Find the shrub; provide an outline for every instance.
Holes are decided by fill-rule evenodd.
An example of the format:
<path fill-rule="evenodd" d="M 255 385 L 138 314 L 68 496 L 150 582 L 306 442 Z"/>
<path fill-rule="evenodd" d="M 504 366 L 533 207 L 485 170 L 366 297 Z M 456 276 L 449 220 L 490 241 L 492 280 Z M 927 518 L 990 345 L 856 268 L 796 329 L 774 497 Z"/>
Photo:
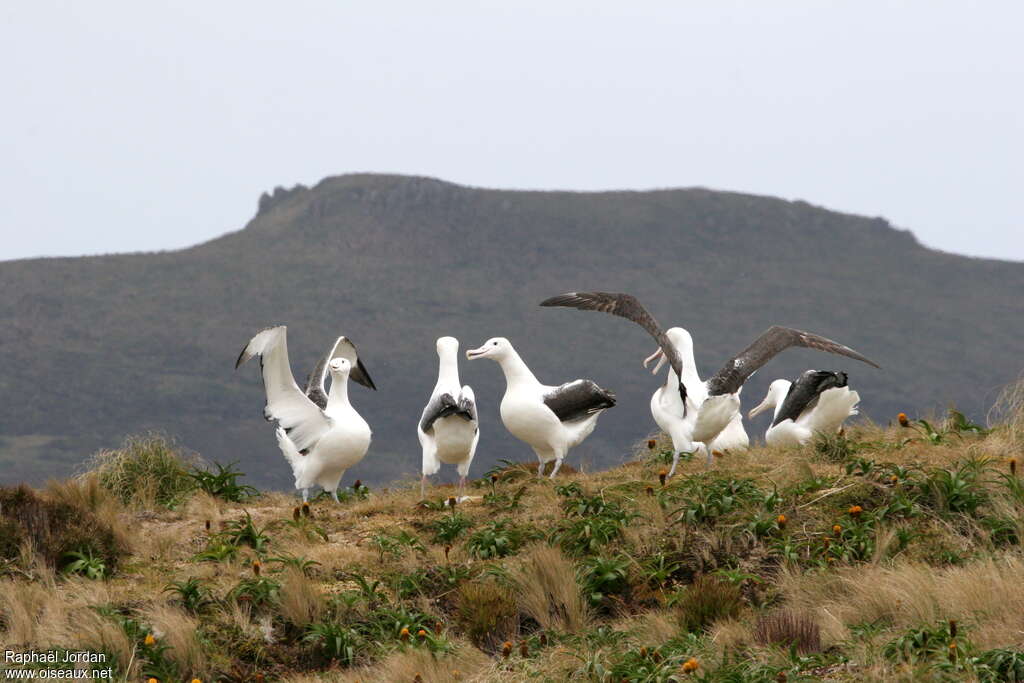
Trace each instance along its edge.
<path fill-rule="evenodd" d="M 755 641 L 762 645 L 769 645 L 780 646 L 787 649 L 794 648 L 800 654 L 807 654 L 821 651 L 820 626 L 811 614 L 782 609 L 759 617 L 754 628 Z"/>
<path fill-rule="evenodd" d="M 530 538 L 530 534 L 507 520 L 501 520 L 490 523 L 470 536 L 466 543 L 466 549 L 473 556 L 479 559 L 491 559 L 505 557 L 514 553 Z"/>
<path fill-rule="evenodd" d="M 194 466 L 188 474 L 198 488 L 215 497 L 231 502 L 243 502 L 251 498 L 259 496 L 259 491 L 252 486 L 238 484 L 237 480 L 245 474 L 233 467 L 238 463 L 230 463 L 224 466 L 219 463 L 214 463 L 216 472 Z"/>
<path fill-rule="evenodd" d="M 744 605 L 740 588 L 717 577 L 700 574 L 684 591 L 675 602 L 681 626 L 688 631 L 695 631 L 705 629 L 718 619 L 736 616 Z"/>
<path fill-rule="evenodd" d="M 328 659 L 335 659 L 344 664 L 350 666 L 354 662 L 356 651 L 361 647 L 363 639 L 357 631 L 349 626 L 333 622 L 318 622 L 309 626 L 303 639 L 306 642 L 317 645 L 322 655 Z"/>
<path fill-rule="evenodd" d="M 89 511 L 66 502 L 54 500 L 38 495 L 25 485 L 12 488 L 0 488 L 0 531 L 4 532 L 0 537 L 0 549 L 3 559 L 17 559 L 21 543 L 28 542 L 49 566 L 59 569 L 80 558 L 72 553 L 79 553 L 85 558 L 95 558 L 89 566 L 104 565 L 104 575 L 113 570 L 122 556 L 127 553 L 127 545 L 118 531 Z"/>
<path fill-rule="evenodd" d="M 518 611 L 515 598 L 511 590 L 493 581 L 465 583 L 458 589 L 457 608 L 457 619 L 462 630 L 477 647 L 493 653 L 500 649 L 502 643 L 515 637 L 518 625 Z"/>
<path fill-rule="evenodd" d="M 102 451 L 94 456 L 91 466 L 102 486 L 115 494 L 123 504 L 145 507 L 154 504 L 172 508 L 184 501 L 195 488 L 195 483 L 188 473 L 188 461 L 195 458 L 183 455 L 172 441 L 161 435 L 129 436 L 120 449 Z"/>

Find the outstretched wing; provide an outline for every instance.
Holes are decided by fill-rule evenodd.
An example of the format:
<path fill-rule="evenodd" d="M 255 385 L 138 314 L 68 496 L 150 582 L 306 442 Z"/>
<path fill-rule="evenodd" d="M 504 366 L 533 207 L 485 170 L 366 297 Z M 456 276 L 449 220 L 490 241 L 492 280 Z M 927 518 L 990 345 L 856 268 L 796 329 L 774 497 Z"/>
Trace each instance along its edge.
<path fill-rule="evenodd" d="M 686 389 L 682 381 L 682 361 L 674 346 L 669 340 L 654 318 L 633 295 L 622 293 L 596 292 L 571 292 L 546 299 L 539 304 L 543 307 L 569 307 L 584 310 L 594 310 L 625 318 L 639 325 L 653 337 L 664 354 L 670 365 L 680 379 L 679 389 L 685 411 L 686 399 Z"/>
<path fill-rule="evenodd" d="M 236 368 L 256 355 L 260 357 L 262 377 L 266 394 L 264 418 L 278 422 L 301 453 L 307 453 L 330 428 L 330 421 L 320 408 L 300 390 L 293 377 L 289 363 L 285 325 L 264 330 L 253 337 L 240 354 L 236 363 Z"/>
<path fill-rule="evenodd" d="M 847 386 L 847 374 L 842 372 L 807 370 L 792 384 L 772 425 L 776 425 L 787 419 L 795 421 L 807 410 L 814 408 L 821 393 L 828 389 Z"/>
<path fill-rule="evenodd" d="M 544 396 L 544 403 L 558 417 L 561 422 L 567 422 L 584 418 L 597 412 L 615 406 L 615 394 L 598 386 L 594 381 L 579 379 L 555 388 Z"/>
<path fill-rule="evenodd" d="M 355 345 L 346 336 L 340 336 L 329 351 L 323 356 L 307 379 L 305 393 L 310 399 L 322 409 L 326 409 L 327 401 L 326 379 L 328 366 L 331 360 L 341 357 L 346 359 L 351 363 L 350 379 L 368 388 L 377 390 L 366 369 L 359 358 Z"/>
<path fill-rule="evenodd" d="M 772 326 L 743 351 L 728 361 L 707 383 L 709 396 L 736 393 L 747 379 L 776 355 L 791 347 L 804 347 L 849 357 L 879 368 L 877 364 L 854 350 L 837 342 L 818 335 L 786 327 Z"/>

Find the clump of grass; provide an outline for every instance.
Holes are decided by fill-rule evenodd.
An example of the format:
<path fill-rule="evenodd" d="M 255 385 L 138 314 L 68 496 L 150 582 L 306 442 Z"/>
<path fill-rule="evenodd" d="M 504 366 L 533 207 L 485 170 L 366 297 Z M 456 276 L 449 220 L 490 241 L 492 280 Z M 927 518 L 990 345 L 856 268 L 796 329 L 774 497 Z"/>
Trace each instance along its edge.
<path fill-rule="evenodd" d="M 502 643 L 515 637 L 518 626 L 518 611 L 515 597 L 510 589 L 492 580 L 464 584 L 459 587 L 457 601 L 457 619 L 463 631 L 474 645 L 486 651 L 496 652 Z"/>
<path fill-rule="evenodd" d="M 119 560 L 128 550 L 123 534 L 88 510 L 68 503 L 41 496 L 25 485 L 12 488 L 0 488 L 0 530 L 5 532 L 0 547 L 4 559 L 18 559 L 22 544 L 29 544 L 48 566 L 58 569 L 84 558 L 95 576 L 105 575 L 116 568 Z M 96 575 L 96 566 L 103 564 L 104 569 Z"/>
<path fill-rule="evenodd" d="M 589 621 L 589 611 L 575 577 L 576 573 L 574 565 L 558 548 L 539 544 L 525 552 L 521 563 L 511 574 L 520 610 L 545 629 L 574 633 L 583 629 Z"/>
<path fill-rule="evenodd" d="M 101 485 L 115 494 L 122 504 L 143 507 L 155 505 L 173 508 L 186 500 L 195 488 L 195 482 L 189 475 L 189 464 L 195 457 L 186 455 L 167 437 L 156 434 L 128 437 L 119 449 L 101 451 L 93 457 L 91 469 L 96 475 Z"/>
<path fill-rule="evenodd" d="M 674 602 L 681 626 L 688 631 L 699 631 L 711 626 L 716 620 L 737 616 L 744 604 L 740 587 L 714 576 L 700 575 L 682 593 Z"/>
<path fill-rule="evenodd" d="M 259 491 L 254 487 L 238 483 L 238 479 L 245 475 L 239 470 L 234 468 L 237 463 L 230 463 L 226 466 L 219 463 L 214 463 L 215 471 L 196 466 L 194 466 L 188 474 L 198 488 L 212 496 L 231 502 L 244 502 L 249 499 L 259 496 Z"/>
<path fill-rule="evenodd" d="M 800 654 L 808 654 L 821 651 L 821 631 L 819 625 L 811 613 L 782 609 L 759 617 L 754 628 L 755 641 L 764 646 L 771 645 L 794 649 Z"/>

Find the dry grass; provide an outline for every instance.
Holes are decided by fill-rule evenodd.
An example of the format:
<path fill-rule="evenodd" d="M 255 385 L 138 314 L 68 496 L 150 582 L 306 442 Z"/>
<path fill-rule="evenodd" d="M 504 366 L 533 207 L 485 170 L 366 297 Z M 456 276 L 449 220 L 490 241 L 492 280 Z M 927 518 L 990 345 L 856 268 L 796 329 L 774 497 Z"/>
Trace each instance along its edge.
<path fill-rule="evenodd" d="M 285 570 L 282 579 L 282 585 L 280 601 L 280 613 L 289 622 L 299 627 L 304 627 L 320 618 L 324 608 L 324 598 L 318 584 L 305 575 L 300 569 L 290 567 Z"/>
<path fill-rule="evenodd" d="M 586 628 L 589 622 L 589 612 L 576 579 L 576 567 L 558 548 L 543 545 L 538 545 L 523 553 L 521 562 L 511 575 L 516 587 L 516 596 L 521 610 L 544 628 L 571 633 L 576 633 Z"/>
<path fill-rule="evenodd" d="M 764 646 L 780 646 L 787 649 L 793 646 L 801 655 L 821 651 L 821 631 L 814 615 L 809 612 L 798 612 L 793 610 L 783 609 L 759 616 L 753 631 L 755 641 Z"/>
<path fill-rule="evenodd" d="M 206 678 L 209 672 L 208 661 L 197 631 L 199 625 L 196 619 L 176 607 L 165 605 L 156 605 L 146 611 L 146 618 L 152 626 L 157 637 L 165 644 L 170 646 L 167 655 L 178 667 L 184 678 Z"/>

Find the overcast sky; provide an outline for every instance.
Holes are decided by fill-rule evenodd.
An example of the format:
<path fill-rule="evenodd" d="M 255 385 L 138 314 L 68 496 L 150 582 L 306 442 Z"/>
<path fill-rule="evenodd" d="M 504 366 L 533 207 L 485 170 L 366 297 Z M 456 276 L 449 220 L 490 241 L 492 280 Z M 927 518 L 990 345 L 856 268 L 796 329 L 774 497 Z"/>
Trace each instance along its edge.
<path fill-rule="evenodd" d="M 703 2 L 484 2 L 318 2 L 5 0 L 0 6 L 1 258 L 179 248 L 244 226 L 263 190 L 360 170 L 422 174 L 477 186 L 579 190 L 699 186 L 803 199 L 829 208 L 887 218 L 931 246 L 955 252 L 1024 260 L 1023 212 L 1024 2 L 1002 2 Z"/>

